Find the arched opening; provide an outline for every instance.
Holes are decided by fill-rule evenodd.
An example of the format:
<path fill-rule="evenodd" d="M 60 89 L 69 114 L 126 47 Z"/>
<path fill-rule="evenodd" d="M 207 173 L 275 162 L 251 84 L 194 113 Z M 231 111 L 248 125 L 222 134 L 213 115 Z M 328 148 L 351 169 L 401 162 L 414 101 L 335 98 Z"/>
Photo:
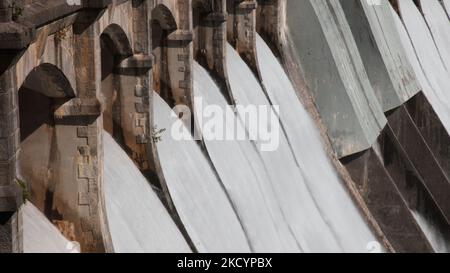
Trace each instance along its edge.
<path fill-rule="evenodd" d="M 193 45 L 194 49 L 194 60 L 195 60 L 206 67 L 207 65 L 207 50 L 212 50 L 207 47 L 208 45 L 206 39 L 206 31 L 212 31 L 207 29 L 208 23 L 206 19 L 208 15 L 212 12 L 212 1 L 194 0 L 192 4 L 193 14 L 193 33 L 194 41 Z"/>
<path fill-rule="evenodd" d="M 114 24 L 107 27 L 100 37 L 101 43 L 101 59 L 102 75 L 101 94 L 100 99 L 102 106 L 103 124 L 104 130 L 108 132 L 134 162 L 151 184 L 158 186 L 159 182 L 157 181 L 150 159 L 148 143 L 148 112 L 146 98 L 148 98 L 146 80 L 150 67 L 145 66 L 136 66 L 137 62 L 144 62 L 141 55 L 134 55 L 126 34 L 120 26 Z"/>
<path fill-rule="evenodd" d="M 76 96 L 69 82 L 62 72 L 52 64 L 44 63 L 33 69 L 27 77 L 18 92 L 20 123 L 20 134 L 21 148 L 18 161 L 19 165 L 18 180 L 22 181 L 22 186 L 27 185 L 29 193 L 27 199 L 43 212 L 47 218 L 55 224 L 65 222 L 68 226 L 72 226 L 75 213 L 70 203 L 77 198 L 77 185 L 73 185 L 64 179 L 65 173 L 72 171 L 63 168 L 61 164 L 75 153 L 68 147 L 64 147 L 66 143 L 72 141 L 64 132 L 64 128 L 57 126 L 58 122 L 55 116 L 55 111 L 71 98 Z M 74 233 L 71 240 L 78 241 Z"/>
<path fill-rule="evenodd" d="M 153 90 L 157 92 L 169 105 L 174 106 L 175 102 L 172 91 L 170 81 L 169 65 L 168 64 L 169 45 L 168 36 L 177 29 L 176 21 L 173 15 L 167 7 L 159 3 L 152 11 L 151 20 L 152 46 L 152 50 L 155 60 L 152 71 L 153 71 Z"/>
<path fill-rule="evenodd" d="M 103 128 L 112 135 L 117 142 L 125 149 L 125 138 L 122 125 L 122 103 L 121 80 L 120 76 L 116 73 L 118 65 L 126 58 L 132 54 L 132 50 L 128 38 L 119 25 L 109 25 L 100 36 L 101 52 L 101 68 L 102 74 L 101 93 L 100 100 L 102 105 L 103 121 Z"/>

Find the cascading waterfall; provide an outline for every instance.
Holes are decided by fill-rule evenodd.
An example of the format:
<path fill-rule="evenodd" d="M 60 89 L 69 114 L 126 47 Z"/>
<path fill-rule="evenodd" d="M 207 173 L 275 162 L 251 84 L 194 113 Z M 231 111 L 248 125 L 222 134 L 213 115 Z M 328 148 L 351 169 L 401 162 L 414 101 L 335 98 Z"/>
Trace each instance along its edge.
<path fill-rule="evenodd" d="M 24 253 L 67 253 L 80 252 L 74 245 L 74 243 L 68 241 L 52 223 L 47 219 L 45 215 L 41 212 L 30 202 L 26 202 L 21 209 L 21 216 L 23 220 L 22 226 L 23 234 L 23 249 Z"/>
<path fill-rule="evenodd" d="M 134 252 L 190 252 L 190 248 L 171 218 L 169 214 L 145 178 L 134 163 L 109 134 L 103 131 L 104 151 L 104 178 L 106 211 L 109 229 L 113 245 L 114 251 L 119 253 Z"/>
<path fill-rule="evenodd" d="M 155 125 L 157 130 L 166 129 L 156 144 L 161 166 L 170 195 L 182 222 L 194 245 L 199 252 L 249 252 L 250 250 L 246 236 L 235 212 L 216 174 L 205 156 L 196 142 L 191 138 L 179 140 L 175 136 L 175 131 L 185 128 L 182 122 L 158 94 L 153 92 L 153 112 L 155 116 Z"/>
<path fill-rule="evenodd" d="M 450 132 L 450 97 L 448 94 L 448 86 L 450 86 L 450 80 L 449 73 L 444 66 L 429 30 L 423 18 L 420 13 L 411 1 L 405 1 L 401 0 L 399 4 L 404 23 L 401 20 L 398 15 L 392 7 L 391 8 L 398 31 L 409 60 L 425 95 L 428 99 L 448 132 Z"/>

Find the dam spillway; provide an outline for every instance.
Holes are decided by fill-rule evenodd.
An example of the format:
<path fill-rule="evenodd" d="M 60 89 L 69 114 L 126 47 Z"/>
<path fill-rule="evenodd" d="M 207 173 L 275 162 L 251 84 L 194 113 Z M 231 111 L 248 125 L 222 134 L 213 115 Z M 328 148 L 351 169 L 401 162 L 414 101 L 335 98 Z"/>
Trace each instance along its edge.
<path fill-rule="evenodd" d="M 128 252 L 189 252 L 190 249 L 184 238 L 155 192 L 134 163 L 122 149 L 108 133 L 104 131 L 103 136 L 105 148 L 105 199 L 109 230 L 111 235 L 112 246 L 115 252 L 123 253 Z M 151 230 L 151 234 L 146 233 Z"/>
<path fill-rule="evenodd" d="M 132 1 L 102 1 L 96 4 L 86 1 L 72 6 L 57 0 L 47 7 L 39 0 L 17 1 L 18 8 L 10 9 L 8 0 L 0 4 L 0 73 L 0 252 L 198 252 L 202 253 L 371 252 L 448 252 L 450 243 L 450 49 L 449 1 L 378 0 L 265 0 L 237 1 L 169 0 L 143 1 L 138 5 Z"/>

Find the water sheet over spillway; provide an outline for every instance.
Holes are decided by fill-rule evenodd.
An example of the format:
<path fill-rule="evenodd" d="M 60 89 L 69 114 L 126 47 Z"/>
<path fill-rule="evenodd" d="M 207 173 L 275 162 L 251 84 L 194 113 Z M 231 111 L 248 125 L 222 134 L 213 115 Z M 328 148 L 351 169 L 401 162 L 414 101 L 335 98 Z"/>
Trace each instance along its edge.
<path fill-rule="evenodd" d="M 450 85 L 450 78 L 443 64 L 428 28 L 422 16 L 413 3 L 409 1 L 399 1 L 400 10 L 404 21 L 404 24 L 395 10 L 391 7 L 391 12 L 394 16 L 395 24 L 409 60 L 413 68 L 419 83 L 425 95 L 433 107 L 448 132 L 450 132 L 450 98 L 448 88 Z"/>
<path fill-rule="evenodd" d="M 235 207 L 243 226 L 247 233 L 253 250 L 257 252 L 300 252 L 295 238 L 289 229 L 286 217 L 282 212 L 275 197 L 275 193 L 270 181 L 270 170 L 267 170 L 262 162 L 254 144 L 248 140 L 238 140 L 234 138 L 210 138 L 210 131 L 206 129 L 207 120 L 204 120 L 205 128 L 203 132 L 204 141 L 212 161 Z M 194 92 L 196 99 L 196 116 L 204 115 L 209 107 L 220 107 L 224 113 L 219 114 L 221 119 L 225 120 L 224 133 L 230 133 L 235 124 L 243 126 L 232 111 L 227 116 L 225 112 L 227 105 L 226 100 L 215 83 L 206 70 L 197 63 L 194 63 Z M 198 99 L 202 100 L 201 106 Z"/>
<path fill-rule="evenodd" d="M 287 222 L 293 234 L 304 252 L 342 252 L 343 250 L 334 236 L 332 231 L 322 217 L 304 182 L 303 174 L 297 164 L 288 142 L 280 127 L 277 137 L 279 138 L 279 145 L 274 151 L 261 151 L 261 140 L 256 143 L 258 147 L 259 156 L 262 160 L 275 195 Z M 230 84 L 233 95 L 240 105 L 244 107 L 254 105 L 270 106 L 270 105 L 259 82 L 246 64 L 232 47 L 228 44 L 227 51 L 227 66 Z M 244 120 L 246 114 L 242 111 L 238 111 L 240 119 Z M 270 127 L 269 123 L 261 125 Z"/>
<path fill-rule="evenodd" d="M 344 251 L 363 251 L 368 241 L 375 241 L 374 236 L 339 178 L 324 149 L 319 132 L 298 98 L 294 88 L 283 68 L 262 38 L 257 35 L 257 44 L 258 60 L 264 85 L 271 103 L 279 106 L 280 110 L 279 116 L 296 161 L 303 175 L 305 185 L 327 225 L 332 231 L 337 241 Z"/>
<path fill-rule="evenodd" d="M 21 209 L 21 216 L 23 220 L 22 226 L 23 234 L 23 249 L 24 253 L 67 253 L 74 252 L 73 244 L 67 240 L 55 226 L 30 202 L 26 202 Z"/>
<path fill-rule="evenodd" d="M 324 152 L 317 132 L 311 135 L 318 138 L 299 147 L 305 156 L 318 152 L 323 154 L 318 158 L 319 167 L 315 167 L 306 173 L 297 163 L 296 156 L 285 134 L 280 130 L 276 136 L 280 141 L 273 151 L 261 151 L 263 141 L 228 140 L 224 141 L 211 140 L 204 134 L 205 145 L 232 201 L 248 235 L 250 243 L 257 252 L 272 248 L 272 251 L 280 251 L 295 247 L 286 240 L 293 236 L 299 250 L 306 252 L 326 252 L 365 251 L 367 244 L 375 239 L 354 205 L 342 186 Z M 236 51 L 228 44 L 227 53 L 227 66 L 231 90 L 237 102 L 237 117 L 232 113 L 232 119 L 225 124 L 237 123 L 242 126 L 246 125 L 245 112 L 241 107 L 254 106 L 265 106 L 273 110 L 260 84 Z M 226 102 L 215 82 L 200 65 L 194 63 L 194 87 L 196 99 L 202 98 L 202 107 L 212 106 L 224 109 Z M 317 191 L 311 192 L 305 179 L 310 179 L 310 183 L 318 183 L 310 177 L 313 172 L 321 173 L 325 170 L 324 175 L 316 178 L 326 180 L 331 191 L 336 191 L 338 198 L 327 196 L 326 203 L 331 202 L 335 209 L 323 213 L 323 207 L 318 205 L 314 195 Z M 284 77 L 281 82 L 277 77 L 269 80 L 275 80 L 274 84 L 286 87 L 285 79 L 290 83 L 274 55 L 268 57 L 277 64 L 280 70 L 270 72 L 283 73 Z M 295 98 L 291 107 L 302 107 L 291 85 L 292 96 L 285 96 L 286 101 Z M 309 118 L 305 110 L 299 112 L 294 109 L 294 113 L 298 115 L 295 122 Z M 315 130 L 312 121 L 300 130 Z M 268 238 L 257 237 L 260 232 L 266 232 Z M 255 213 L 262 215 L 259 219 L 251 218 Z M 269 242 L 278 237 L 280 242 Z M 202 113 L 196 110 L 197 118 Z M 272 229 L 277 226 L 278 233 Z M 300 134 L 300 140 L 306 135 Z M 275 65 L 269 61 L 268 65 Z M 196 107 L 200 107 L 197 100 Z"/>
<path fill-rule="evenodd" d="M 445 9 L 449 18 L 450 18 L 450 0 L 443 0 L 444 6 Z"/>
<path fill-rule="evenodd" d="M 420 2 L 424 16 L 428 25 L 430 31 L 432 35 L 437 48 L 445 66 L 450 76 L 450 21 L 444 8 L 439 2 L 439 0 L 422 0 Z"/>
<path fill-rule="evenodd" d="M 172 132 L 182 130 L 183 124 L 169 106 L 158 94 L 153 92 L 153 104 L 154 122 L 157 130 L 166 129 L 157 143 L 157 150 L 163 174 L 172 200 L 186 230 L 198 251 L 203 252 L 249 252 L 250 250 L 244 231 L 219 179 L 199 146 L 192 138 L 178 140 Z"/>
<path fill-rule="evenodd" d="M 130 158 L 107 132 L 103 132 L 104 150 L 104 179 L 106 211 L 109 229 L 113 245 L 114 251 L 118 253 L 135 252 L 190 252 L 190 249 L 181 233 L 176 226 L 166 209 L 153 190 L 148 182 Z"/>

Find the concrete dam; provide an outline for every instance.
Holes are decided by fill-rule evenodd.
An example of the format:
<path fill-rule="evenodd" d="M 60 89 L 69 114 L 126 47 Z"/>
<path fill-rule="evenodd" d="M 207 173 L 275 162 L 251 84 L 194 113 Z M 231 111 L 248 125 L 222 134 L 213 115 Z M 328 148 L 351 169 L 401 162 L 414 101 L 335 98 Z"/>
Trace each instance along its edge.
<path fill-rule="evenodd" d="M 447 253 L 450 248 L 450 0 L 0 0 L 0 253 L 136 253 L 374 253 Z"/>

